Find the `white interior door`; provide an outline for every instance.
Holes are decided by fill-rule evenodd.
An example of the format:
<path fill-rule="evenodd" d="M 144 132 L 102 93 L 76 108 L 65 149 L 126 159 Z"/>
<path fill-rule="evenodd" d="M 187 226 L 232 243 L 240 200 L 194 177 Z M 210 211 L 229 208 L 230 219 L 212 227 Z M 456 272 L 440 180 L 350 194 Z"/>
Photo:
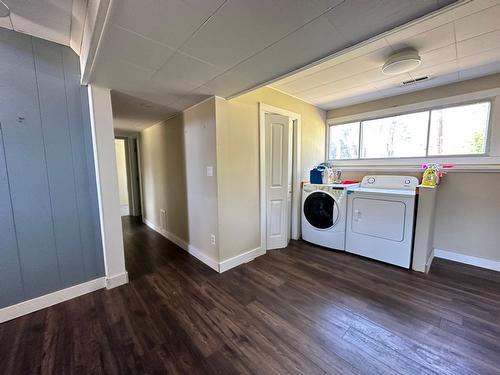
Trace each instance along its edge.
<path fill-rule="evenodd" d="M 289 241 L 290 225 L 290 217 L 289 202 L 291 202 L 291 195 L 292 189 L 290 177 L 291 170 L 290 166 L 291 160 L 290 154 L 291 144 L 291 123 L 289 118 L 285 116 L 273 114 L 266 114 L 265 120 L 266 156 L 266 212 L 267 232 L 266 245 L 267 249 L 283 248 L 287 246 Z"/>

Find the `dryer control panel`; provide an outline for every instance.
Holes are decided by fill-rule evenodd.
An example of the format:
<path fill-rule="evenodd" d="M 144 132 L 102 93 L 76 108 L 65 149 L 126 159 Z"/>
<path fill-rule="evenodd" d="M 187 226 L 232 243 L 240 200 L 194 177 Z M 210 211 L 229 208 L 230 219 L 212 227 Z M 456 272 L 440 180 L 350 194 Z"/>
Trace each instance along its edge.
<path fill-rule="evenodd" d="M 384 175 L 368 175 L 362 178 L 361 187 L 365 187 L 385 189 L 393 189 L 410 190 L 414 190 L 418 186 L 419 182 L 417 178 L 413 176 L 406 176 Z"/>

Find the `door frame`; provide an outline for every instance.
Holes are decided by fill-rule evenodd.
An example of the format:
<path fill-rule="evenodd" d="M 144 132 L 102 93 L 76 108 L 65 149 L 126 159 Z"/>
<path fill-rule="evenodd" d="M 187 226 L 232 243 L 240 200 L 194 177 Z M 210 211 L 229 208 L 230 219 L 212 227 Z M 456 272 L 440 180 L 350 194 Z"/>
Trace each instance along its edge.
<path fill-rule="evenodd" d="M 129 207 L 129 212 L 131 216 L 140 216 L 142 207 L 142 191 L 140 182 L 139 157 L 138 140 L 136 135 L 129 135 L 123 134 L 119 131 L 115 131 L 115 139 L 124 140 L 125 144 L 126 163 Z M 135 158 L 136 161 L 132 160 Z"/>
<path fill-rule="evenodd" d="M 293 139 L 292 144 L 292 188 L 291 231 L 291 239 L 299 240 L 300 234 L 300 217 L 301 213 L 300 206 L 300 191 L 302 178 L 301 173 L 301 115 L 297 113 L 259 102 L 259 131 L 260 185 L 260 218 L 261 248 L 267 252 L 267 219 L 266 200 L 267 196 L 266 185 L 266 163 L 265 114 L 276 114 L 288 117 L 292 122 Z"/>

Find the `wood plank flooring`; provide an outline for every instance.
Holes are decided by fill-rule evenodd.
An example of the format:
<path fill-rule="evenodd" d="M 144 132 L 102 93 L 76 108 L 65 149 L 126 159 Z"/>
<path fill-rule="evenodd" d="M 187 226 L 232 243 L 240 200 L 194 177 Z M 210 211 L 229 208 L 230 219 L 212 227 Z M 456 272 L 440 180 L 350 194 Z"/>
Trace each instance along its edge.
<path fill-rule="evenodd" d="M 109 291 L 101 290 L 0 325 L 0 373 L 6 374 L 316 374 L 500 374 L 500 274 L 443 260 L 436 260 L 429 275 L 422 275 L 348 254 L 325 250 L 303 242 L 292 242 L 287 249 L 272 251 L 252 262 L 219 275 L 135 219 L 127 218 L 124 223 L 127 264 L 131 280 L 130 284 Z"/>

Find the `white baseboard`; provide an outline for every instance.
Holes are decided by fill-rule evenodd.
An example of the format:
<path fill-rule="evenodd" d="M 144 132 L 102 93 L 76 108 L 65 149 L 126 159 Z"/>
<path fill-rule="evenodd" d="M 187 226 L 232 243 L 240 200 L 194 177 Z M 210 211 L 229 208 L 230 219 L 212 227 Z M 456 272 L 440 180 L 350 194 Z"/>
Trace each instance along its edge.
<path fill-rule="evenodd" d="M 433 249 L 430 254 L 425 265 L 425 273 L 428 273 L 432 264 L 433 260 L 435 256 L 435 250 Z"/>
<path fill-rule="evenodd" d="M 500 271 L 500 262 L 472 256 L 462 254 L 446 250 L 434 249 L 434 257 L 446 259 L 483 268 L 498 271 Z"/>
<path fill-rule="evenodd" d="M 126 270 L 125 272 L 107 277 L 106 278 L 106 287 L 107 289 L 111 289 L 128 283 L 129 281 L 128 277 L 128 273 Z"/>
<path fill-rule="evenodd" d="M 179 237 L 167 231 L 160 228 L 150 221 L 144 218 L 143 217 L 143 222 L 149 227 L 169 240 L 205 264 L 219 273 L 219 264 L 217 261 L 203 253 L 203 252 L 191 245 Z"/>
<path fill-rule="evenodd" d="M 188 245 L 188 253 L 192 255 L 207 265 L 211 268 L 218 272 L 221 272 L 219 268 L 219 264 L 217 261 L 201 252 L 201 251 L 197 249 L 191 245 Z"/>
<path fill-rule="evenodd" d="M 261 247 L 256 248 L 223 261 L 219 263 L 220 271 L 221 273 L 233 268 L 241 264 L 250 262 L 260 255 L 265 255 L 265 250 Z"/>
<path fill-rule="evenodd" d="M 105 277 L 102 277 L 48 294 L 25 301 L 0 309 L 0 323 L 2 323 L 16 318 L 51 306 L 80 296 L 97 290 L 106 287 L 106 281 Z"/>

